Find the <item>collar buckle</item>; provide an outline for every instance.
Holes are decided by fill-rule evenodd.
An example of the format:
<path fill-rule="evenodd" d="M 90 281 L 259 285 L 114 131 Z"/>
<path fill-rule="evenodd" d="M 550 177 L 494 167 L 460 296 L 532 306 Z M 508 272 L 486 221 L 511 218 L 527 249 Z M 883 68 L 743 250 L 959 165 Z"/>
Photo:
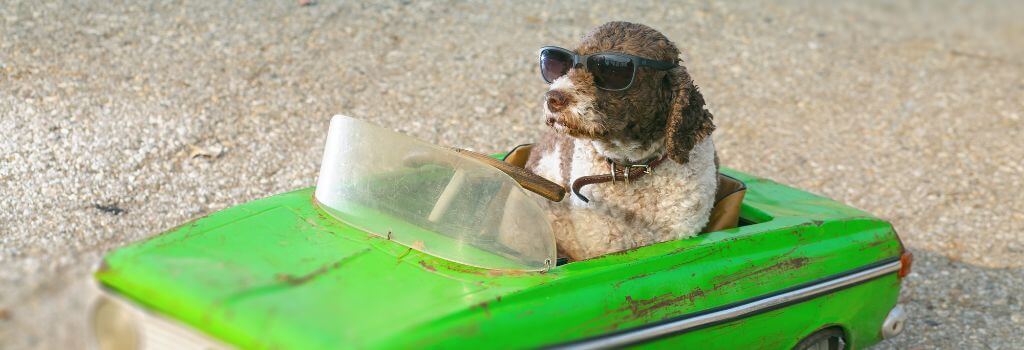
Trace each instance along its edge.
<path fill-rule="evenodd" d="M 644 170 L 644 174 L 648 175 L 652 173 L 652 169 L 650 165 L 648 164 L 634 164 L 636 165 L 631 165 L 628 167 L 633 168 L 643 168 Z"/>
<path fill-rule="evenodd" d="M 648 175 L 652 173 L 652 168 L 650 164 L 634 164 L 630 165 L 621 165 L 622 171 L 622 177 L 625 183 L 629 184 L 630 180 L 630 174 L 632 170 L 638 168 L 643 169 L 643 175 Z M 607 161 L 609 168 L 609 172 L 611 179 L 613 183 L 618 180 L 616 173 L 616 162 L 609 160 Z"/>
<path fill-rule="evenodd" d="M 624 172 L 624 179 L 627 184 L 630 182 L 629 178 L 631 170 L 635 168 L 640 168 L 644 169 L 642 175 L 646 175 L 651 173 L 651 169 L 650 165 L 646 164 L 635 164 L 624 167 L 623 174 Z"/>

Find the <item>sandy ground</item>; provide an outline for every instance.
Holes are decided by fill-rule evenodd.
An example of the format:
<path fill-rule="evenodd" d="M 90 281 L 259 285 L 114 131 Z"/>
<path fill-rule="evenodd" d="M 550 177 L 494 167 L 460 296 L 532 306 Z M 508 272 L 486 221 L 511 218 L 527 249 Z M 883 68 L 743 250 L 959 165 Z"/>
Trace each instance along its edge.
<path fill-rule="evenodd" d="M 586 5 L 557 2 L 504 3 L 390 2 L 375 5 L 327 1 L 304 7 L 293 1 L 251 4 L 214 1 L 161 1 L 121 4 L 103 1 L 58 3 L 6 0 L 0 12 L 0 348 L 79 348 L 82 342 L 88 273 L 104 252 L 222 208 L 314 183 L 328 118 L 337 112 L 359 117 L 441 144 L 493 151 L 535 139 L 542 130 L 540 96 L 546 87 L 536 74 L 535 50 L 544 44 L 570 45 L 589 28 L 614 18 L 643 22 L 663 31 L 683 48 L 687 66 L 710 104 L 719 127 L 715 136 L 724 164 L 843 201 L 892 220 L 918 259 L 902 298 L 913 317 L 906 333 L 879 348 L 1012 349 L 1024 341 L 1024 201 L 1020 185 L 1024 174 L 1024 21 L 1024 2 L 973 2 L 927 1 L 899 4 L 860 2 L 826 6 L 823 2 L 687 3 L 667 5 L 641 0 Z"/>

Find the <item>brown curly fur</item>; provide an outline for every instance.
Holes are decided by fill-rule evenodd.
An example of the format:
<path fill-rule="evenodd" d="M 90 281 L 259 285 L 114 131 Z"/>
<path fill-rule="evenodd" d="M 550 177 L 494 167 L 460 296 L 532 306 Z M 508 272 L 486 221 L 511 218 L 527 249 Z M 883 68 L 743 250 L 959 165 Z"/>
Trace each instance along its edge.
<path fill-rule="evenodd" d="M 595 184 L 581 190 L 594 200 L 587 202 L 572 196 L 558 203 L 548 203 L 551 221 L 560 254 L 578 260 L 663 241 L 694 236 L 705 226 L 712 209 L 717 181 L 717 162 L 713 142 L 709 137 L 715 128 L 711 114 L 704 107 L 704 101 L 685 68 L 680 65 L 668 70 L 640 67 L 631 87 L 622 91 L 609 91 L 596 88 L 593 76 L 583 67 L 570 69 L 567 74 L 554 80 L 545 96 L 545 120 L 554 130 L 546 135 L 534 146 L 526 165 L 528 169 L 550 180 L 567 186 L 580 177 L 607 173 L 609 159 L 621 164 L 635 164 L 649 161 L 667 154 L 673 161 L 663 163 L 648 176 L 628 184 Z M 624 22 L 611 22 L 592 29 L 573 50 L 582 56 L 602 52 L 618 52 L 655 60 L 680 63 L 678 48 L 662 34 L 644 25 Z"/>
<path fill-rule="evenodd" d="M 715 128 L 712 114 L 704 109 L 704 100 L 684 67 L 680 65 L 668 71 L 660 71 L 647 67 L 640 67 L 632 86 L 624 91 L 609 91 L 596 88 L 591 74 L 584 69 L 572 69 L 566 74 L 573 86 L 573 91 L 567 91 L 569 101 L 573 102 L 581 96 L 593 96 L 596 120 L 583 120 L 573 113 L 556 113 L 557 117 L 548 119 L 549 126 L 557 123 L 564 126 L 563 133 L 573 137 L 595 140 L 608 144 L 636 144 L 645 149 L 650 147 L 652 143 L 664 139 L 664 150 L 673 161 L 686 163 L 690 151 L 696 144 L 712 133 Z M 603 52 L 619 52 L 656 60 L 681 63 L 679 48 L 661 33 L 645 25 L 626 22 L 610 22 L 597 27 L 587 34 L 574 50 L 581 55 Z M 644 159 L 613 159 L 619 162 L 628 163 L 638 162 Z M 532 158 L 530 164 L 535 164 L 536 160 Z"/>

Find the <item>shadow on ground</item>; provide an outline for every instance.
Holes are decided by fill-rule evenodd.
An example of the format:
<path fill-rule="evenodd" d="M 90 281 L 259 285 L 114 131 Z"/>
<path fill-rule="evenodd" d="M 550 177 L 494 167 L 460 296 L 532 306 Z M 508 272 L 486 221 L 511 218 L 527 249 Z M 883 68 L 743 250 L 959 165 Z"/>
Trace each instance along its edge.
<path fill-rule="evenodd" d="M 1024 283 L 1024 268 L 987 268 L 951 259 L 942 254 L 923 250 L 914 250 L 915 259 L 912 273 L 905 279 L 900 300 L 907 306 L 909 321 L 904 333 L 897 337 L 883 342 L 876 348 L 883 349 L 933 349 L 940 348 L 963 349 L 1001 349 L 1000 344 L 1015 344 L 1011 339 L 1021 339 L 1020 325 L 1024 320 L 1024 295 L 1019 293 Z M 951 318 L 965 318 L 983 321 L 976 324 L 949 324 L 939 321 Z M 916 271 L 928 271 L 927 275 Z M 950 277 L 959 274 L 959 279 Z"/>

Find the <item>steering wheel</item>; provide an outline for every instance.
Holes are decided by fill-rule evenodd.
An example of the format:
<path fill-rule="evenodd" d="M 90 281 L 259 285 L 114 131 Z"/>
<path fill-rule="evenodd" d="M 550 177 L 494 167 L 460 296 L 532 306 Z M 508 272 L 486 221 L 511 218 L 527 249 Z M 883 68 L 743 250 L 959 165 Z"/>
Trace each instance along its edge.
<path fill-rule="evenodd" d="M 535 174 L 523 168 L 512 165 L 483 154 L 467 150 L 455 148 L 449 149 L 461 155 L 477 160 L 493 167 L 512 177 L 519 186 L 552 201 L 559 202 L 564 198 L 566 191 L 564 187 Z M 431 221 L 437 221 L 442 217 L 455 197 L 467 180 L 465 170 L 457 169 L 435 204 L 428 218 Z M 408 156 L 403 162 L 408 166 L 417 167 L 427 164 L 437 164 L 442 165 L 447 162 L 428 155 L 424 154 Z"/>
<path fill-rule="evenodd" d="M 566 191 L 564 187 L 531 172 L 526 169 L 509 164 L 505 162 L 480 153 L 463 149 L 453 148 L 451 149 L 457 153 L 478 160 L 503 172 L 513 178 L 519 185 L 525 189 L 535 193 L 551 201 L 558 202 L 564 198 Z"/>

